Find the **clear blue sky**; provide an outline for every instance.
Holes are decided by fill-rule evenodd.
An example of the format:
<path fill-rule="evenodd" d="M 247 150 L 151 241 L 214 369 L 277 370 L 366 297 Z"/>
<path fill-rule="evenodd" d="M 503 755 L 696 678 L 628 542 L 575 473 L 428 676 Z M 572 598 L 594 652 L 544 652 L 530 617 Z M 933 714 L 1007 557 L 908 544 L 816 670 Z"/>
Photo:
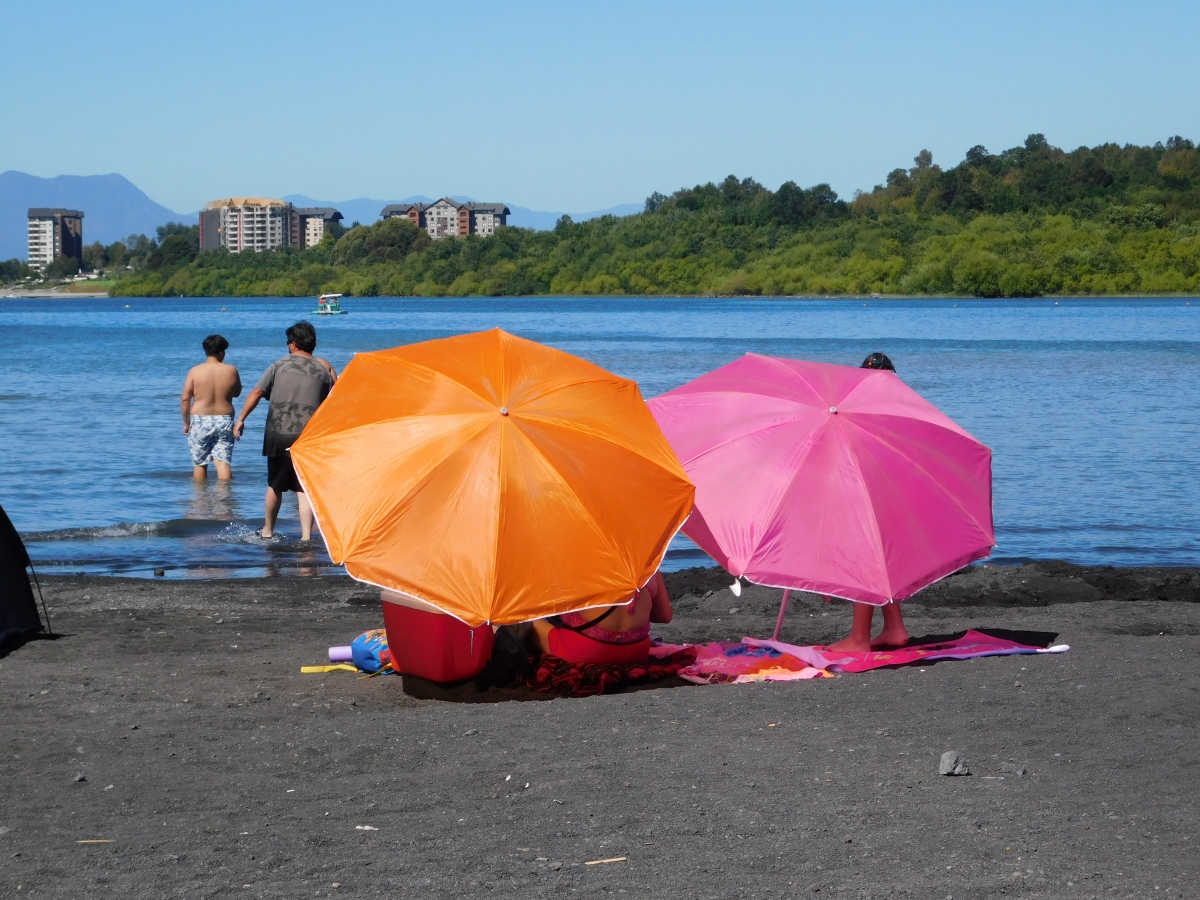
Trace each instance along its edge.
<path fill-rule="evenodd" d="M 940 163 L 954 164 L 976 143 L 998 152 L 1039 131 L 1064 148 L 1104 142 L 1152 143 L 1177 133 L 1200 140 L 1200 67 L 1196 63 L 1200 5 L 1194 2 L 829 2 L 421 2 L 113 2 L 6 3 L 0 40 L 0 166 L 43 176 L 121 172 L 158 201 L 183 213 L 221 195 L 303 193 L 323 199 L 459 194 L 542 209 L 585 212 L 737 173 L 767 184 L 830 182 L 842 195 L 869 188 L 926 146 Z"/>

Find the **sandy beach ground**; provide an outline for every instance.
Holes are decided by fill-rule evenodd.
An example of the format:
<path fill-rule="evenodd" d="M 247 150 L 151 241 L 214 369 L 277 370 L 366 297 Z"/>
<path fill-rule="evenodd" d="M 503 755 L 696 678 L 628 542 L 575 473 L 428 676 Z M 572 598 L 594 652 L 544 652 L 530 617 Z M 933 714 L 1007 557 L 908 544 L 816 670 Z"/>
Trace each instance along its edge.
<path fill-rule="evenodd" d="M 322 663 L 326 648 L 382 623 L 376 595 L 344 578 L 179 582 L 59 577 L 44 581 L 58 639 L 33 641 L 0 657 L 0 896 L 161 898 L 240 897 L 551 897 L 773 898 L 1200 897 L 1200 570 L 1113 570 L 1043 563 L 1013 568 L 978 567 L 936 585 L 904 606 L 914 636 L 986 626 L 1052 632 L 1073 648 L 1067 654 L 951 662 L 799 683 L 699 687 L 672 682 L 658 688 L 587 699 L 542 699 L 514 691 L 431 700 L 429 687 L 394 676 L 300 675 L 300 665 Z M 770 634 L 780 592 L 755 587 L 734 598 L 721 571 L 693 571 L 670 577 L 678 618 L 659 633 L 674 642 Z M 829 642 L 849 630 L 850 604 L 794 597 L 783 637 L 801 643 Z M 966 754 L 970 777 L 939 777 L 939 756 L 950 748 Z"/>

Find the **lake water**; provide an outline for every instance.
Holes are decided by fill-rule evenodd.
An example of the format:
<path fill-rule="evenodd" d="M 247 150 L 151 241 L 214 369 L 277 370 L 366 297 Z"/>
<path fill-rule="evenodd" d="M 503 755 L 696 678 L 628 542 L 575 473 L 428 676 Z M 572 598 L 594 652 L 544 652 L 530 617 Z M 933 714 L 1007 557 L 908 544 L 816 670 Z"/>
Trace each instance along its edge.
<path fill-rule="evenodd" d="M 341 370 L 354 353 L 496 326 L 574 353 L 638 382 L 648 398 L 750 352 L 855 365 L 876 349 L 891 355 L 901 378 L 993 449 L 997 561 L 1053 557 L 1089 564 L 1196 565 L 1200 548 L 1200 476 L 1197 457 L 1199 304 L 1182 299 L 972 301 L 746 300 L 610 298 L 430 299 L 349 298 L 346 317 L 311 317 L 318 327 L 319 353 Z M 281 539 L 265 542 L 254 534 L 261 525 L 266 462 L 259 454 L 266 404 L 256 411 L 235 454 L 233 484 L 194 486 L 177 403 L 185 371 L 203 358 L 200 340 L 218 331 L 232 342 L 228 357 L 250 387 L 272 360 L 286 353 L 283 330 L 315 305 L 303 299 L 0 300 L 0 325 L 8 359 L 0 386 L 0 499 L 42 571 L 151 575 L 156 567 L 175 577 L 334 571 L 323 548 L 299 545 L 293 494 L 281 515 Z M 681 536 L 667 555 L 669 568 L 706 563 L 708 558 Z"/>

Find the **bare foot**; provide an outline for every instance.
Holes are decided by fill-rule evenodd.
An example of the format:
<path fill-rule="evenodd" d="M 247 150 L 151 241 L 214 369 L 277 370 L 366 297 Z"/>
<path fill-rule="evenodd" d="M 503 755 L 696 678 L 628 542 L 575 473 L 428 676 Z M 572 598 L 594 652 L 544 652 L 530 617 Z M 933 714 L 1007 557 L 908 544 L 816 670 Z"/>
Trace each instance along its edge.
<path fill-rule="evenodd" d="M 886 628 L 869 644 L 872 651 L 895 649 L 905 646 L 909 640 L 909 635 L 902 625 L 899 629 Z"/>
<path fill-rule="evenodd" d="M 273 537 L 273 532 L 266 532 L 265 529 L 258 532 L 259 536 L 264 539 L 269 539 Z"/>
<path fill-rule="evenodd" d="M 853 622 L 849 636 L 838 642 L 827 646 L 826 649 L 836 652 L 843 652 L 866 653 L 871 651 L 871 637 L 872 625 L 875 607 L 865 603 L 854 603 Z"/>
<path fill-rule="evenodd" d="M 872 651 L 872 644 L 868 641 L 859 639 L 852 635 L 842 640 L 830 645 L 826 645 L 824 649 L 837 652 L 846 652 L 864 653 Z"/>

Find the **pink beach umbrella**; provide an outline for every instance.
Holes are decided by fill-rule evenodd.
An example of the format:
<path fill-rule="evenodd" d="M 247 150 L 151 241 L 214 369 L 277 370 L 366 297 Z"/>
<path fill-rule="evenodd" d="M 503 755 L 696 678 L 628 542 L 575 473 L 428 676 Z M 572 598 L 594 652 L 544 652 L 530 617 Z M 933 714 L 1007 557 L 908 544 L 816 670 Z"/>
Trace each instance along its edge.
<path fill-rule="evenodd" d="M 990 450 L 901 381 L 893 372 L 746 354 L 742 358 L 649 401 L 652 412 L 696 488 L 695 509 L 682 531 L 731 573 L 756 583 L 785 589 L 775 635 L 777 639 L 792 588 L 877 605 L 903 599 L 973 561 L 988 556 L 993 546 Z"/>

